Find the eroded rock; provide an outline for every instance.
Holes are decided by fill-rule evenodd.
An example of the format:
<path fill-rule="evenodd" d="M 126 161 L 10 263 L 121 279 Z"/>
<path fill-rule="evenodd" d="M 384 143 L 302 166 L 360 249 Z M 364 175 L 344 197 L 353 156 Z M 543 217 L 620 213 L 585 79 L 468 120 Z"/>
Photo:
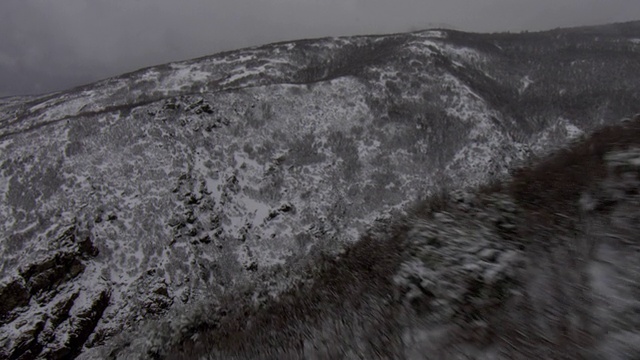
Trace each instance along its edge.
<path fill-rule="evenodd" d="M 51 313 L 51 318 L 50 320 L 54 328 L 56 327 L 68 319 L 70 315 L 69 312 L 79 295 L 79 293 L 75 292 L 70 296 L 62 300 L 53 306 Z"/>
<path fill-rule="evenodd" d="M 38 340 L 38 336 L 42 331 L 45 325 L 46 319 L 46 315 L 40 314 L 31 321 L 18 329 L 19 333 L 18 337 L 16 338 L 7 346 L 8 350 L 8 359 L 25 360 L 32 359 L 36 359 L 43 349 L 43 345 Z"/>
<path fill-rule="evenodd" d="M 49 291 L 53 290 L 60 284 L 77 276 L 85 269 L 85 265 L 78 259 L 76 253 L 58 253 L 52 257 L 41 262 L 29 265 L 20 274 L 25 281 L 31 295 L 36 295 L 44 291 Z"/>
<path fill-rule="evenodd" d="M 48 252 L 44 251 L 31 262 L 18 269 L 18 276 L 8 283 L 0 287 L 0 321 L 8 327 L 14 328 L 2 341 L 8 350 L 1 358 L 21 359 L 50 358 L 69 358 L 74 351 L 79 352 L 82 345 L 95 326 L 108 302 L 108 296 L 105 303 L 105 297 L 108 293 L 100 294 L 90 303 L 89 310 L 72 311 L 81 293 L 79 289 L 60 287 L 82 274 L 86 267 L 84 261 L 98 254 L 98 249 L 93 243 L 90 231 L 80 231 L 75 224 L 62 229 L 57 236 L 50 241 Z M 61 350 L 59 357 L 54 356 L 56 347 L 51 346 L 62 339 L 70 344 L 58 348 L 69 348 L 71 352 Z M 17 308 L 25 308 L 18 312 Z"/>
<path fill-rule="evenodd" d="M 56 334 L 56 338 L 62 340 L 56 343 L 50 344 L 42 356 L 47 359 L 54 359 L 58 360 L 75 358 L 81 352 L 82 348 L 93 332 L 109 303 L 111 295 L 109 289 L 104 289 L 91 299 L 86 307 L 79 309 L 76 313 L 72 315 L 73 319 L 69 321 L 68 326 L 63 333 Z"/>
<path fill-rule="evenodd" d="M 0 286 L 0 324 L 4 324 L 4 323 L 12 320 L 11 312 L 16 308 L 28 305 L 30 298 L 30 293 L 21 280 L 15 279 L 8 283 Z"/>

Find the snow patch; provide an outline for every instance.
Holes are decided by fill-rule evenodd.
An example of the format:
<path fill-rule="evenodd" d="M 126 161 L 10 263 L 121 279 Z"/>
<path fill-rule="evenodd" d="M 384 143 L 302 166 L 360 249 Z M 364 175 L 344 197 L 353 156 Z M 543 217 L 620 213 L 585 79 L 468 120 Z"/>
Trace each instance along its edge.
<path fill-rule="evenodd" d="M 200 70 L 195 65 L 173 64 L 171 66 L 173 71 L 165 78 L 161 80 L 157 87 L 157 90 L 166 92 L 171 91 L 178 91 L 185 87 L 193 84 L 194 83 L 207 81 L 211 75 L 211 73 Z"/>
<path fill-rule="evenodd" d="M 411 51 L 424 56 L 430 56 L 434 54 L 433 48 L 441 48 L 438 43 L 430 40 L 420 40 L 418 41 L 414 41 L 408 44 L 408 47 Z"/>
<path fill-rule="evenodd" d="M 428 30 L 426 31 L 420 32 L 419 35 L 430 38 L 445 39 L 449 36 L 446 32 L 439 30 Z"/>
<path fill-rule="evenodd" d="M 519 93 L 521 94 L 525 92 L 531 84 L 532 84 L 536 83 L 528 77 L 530 76 L 527 75 L 520 80 L 520 84 Z"/>
<path fill-rule="evenodd" d="M 471 63 L 483 63 L 487 61 L 485 56 L 481 54 L 475 50 L 468 48 L 464 47 L 454 46 L 446 43 L 442 43 L 441 47 L 444 51 L 446 53 L 454 59 L 459 59 L 466 62 Z"/>
<path fill-rule="evenodd" d="M 572 124 L 567 121 L 565 124 L 565 130 L 566 128 L 568 138 L 572 140 L 577 138 L 584 134 L 584 131 L 580 129 L 576 126 Z"/>

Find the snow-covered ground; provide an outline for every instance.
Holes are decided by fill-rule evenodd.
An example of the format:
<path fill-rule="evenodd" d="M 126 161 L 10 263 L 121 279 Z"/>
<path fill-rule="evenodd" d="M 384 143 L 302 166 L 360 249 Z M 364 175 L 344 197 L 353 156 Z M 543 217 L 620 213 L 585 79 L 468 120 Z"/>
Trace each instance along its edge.
<path fill-rule="evenodd" d="M 460 70 L 488 66 L 490 57 L 480 50 L 446 42 L 449 36 L 445 30 L 386 37 L 329 38 L 249 49 L 150 68 L 51 96 L 2 99 L 0 118 L 0 192 L 4 196 L 0 210 L 0 234 L 10 240 L 0 242 L 2 287 L 14 280 L 30 293 L 26 303 L 7 310 L 0 343 L 14 344 L 16 337 L 29 329 L 32 319 L 45 319 L 46 328 L 73 327 L 73 316 L 100 302 L 108 293 L 108 306 L 101 310 L 85 346 L 92 347 L 143 319 L 161 316 L 178 303 L 188 304 L 224 293 L 279 266 L 291 266 L 315 248 L 331 249 L 355 241 L 376 220 L 401 209 L 438 186 L 462 187 L 477 184 L 503 174 L 530 149 L 541 154 L 582 134 L 576 119 L 559 118 L 549 127 L 516 142 L 505 128 L 515 120 L 500 112 L 469 82 L 438 62 L 445 56 Z M 46 258 L 67 251 L 84 266 L 75 276 L 56 279 L 56 288 L 40 292 L 23 270 L 31 265 L 43 277 L 64 264 Z M 73 294 L 68 319 L 53 325 L 50 318 Z M 76 241 L 68 246 L 55 243 L 60 233 L 73 228 Z M 91 254 L 78 250 L 82 238 L 89 238 L 99 253 Z M 73 329 L 56 332 L 52 347 L 60 345 Z M 518 74 L 520 94 L 536 83 Z M 485 71 L 485 77 L 497 81 L 493 75 Z"/>

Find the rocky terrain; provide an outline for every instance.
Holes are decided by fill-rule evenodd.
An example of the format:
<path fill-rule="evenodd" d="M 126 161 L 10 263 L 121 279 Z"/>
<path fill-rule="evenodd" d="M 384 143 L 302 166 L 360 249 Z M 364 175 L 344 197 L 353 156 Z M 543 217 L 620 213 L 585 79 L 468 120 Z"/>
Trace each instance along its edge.
<path fill-rule="evenodd" d="M 294 303 L 291 286 L 314 286 L 323 273 L 375 274 L 353 290 L 348 280 L 344 286 L 346 293 L 365 295 L 398 287 L 401 299 L 447 325 L 466 312 L 453 306 L 475 285 L 471 275 L 468 286 L 444 281 L 451 274 L 481 274 L 489 286 L 478 301 L 507 298 L 528 261 L 518 232 L 523 204 L 511 192 L 484 196 L 466 192 L 431 220 L 393 226 L 414 204 L 446 187 L 451 190 L 474 187 L 508 175 L 509 171 L 608 124 L 616 124 L 640 111 L 640 22 L 597 27 L 517 34 L 471 34 L 443 29 L 391 35 L 317 39 L 266 45 L 141 70 L 60 93 L 0 99 L 0 193 L 4 194 L 0 209 L 0 357 L 15 359 L 167 355 L 167 343 L 186 350 L 191 345 L 180 335 L 218 337 L 222 332 L 210 331 L 216 315 L 240 340 L 253 333 L 224 319 L 242 319 L 256 303 L 268 307 L 273 298 Z M 380 246 L 395 259 L 367 265 L 358 259 L 347 273 L 335 269 L 334 259 Z M 374 296 L 344 306 L 364 306 L 378 314 L 361 324 L 376 327 L 376 320 L 399 308 L 382 306 Z M 203 342 L 206 354 L 243 358 L 239 342 L 217 349 Z M 380 351 L 396 351 L 394 346 L 370 347 L 363 342 L 361 352 L 384 357 Z M 227 309 L 225 316 L 211 309 L 212 303 L 223 304 L 235 298 L 239 307 Z M 283 345 L 281 358 L 298 356 L 300 348 Z M 363 339 L 345 336 L 341 356 L 350 356 L 344 349 Z M 332 310 L 333 293 L 320 291 L 320 298 Z M 320 333 L 341 334 L 316 327 L 313 339 L 321 341 Z M 379 280 L 379 270 L 392 270 L 393 278 Z M 382 328 L 370 341 L 376 342 L 390 333 Z M 619 195 L 594 189 L 593 198 Z M 319 348 L 293 336 L 288 341 Z M 597 275 L 617 270 L 602 265 Z M 258 316 L 256 320 L 292 326 Z M 329 316 L 323 326 L 338 327 Z M 599 319 L 617 315 L 607 309 Z M 406 240 L 388 243 L 399 234 Z M 537 281 L 548 281 L 543 270 Z M 620 340 L 612 335 L 609 347 Z M 270 340 L 266 332 L 256 339 Z M 321 359 L 333 354 L 318 352 Z"/>
<path fill-rule="evenodd" d="M 639 334 L 638 232 L 640 181 L 640 115 L 632 123 L 604 128 L 568 148 L 520 170 L 511 179 L 464 191 L 442 192 L 414 206 L 407 214 L 369 231 L 359 242 L 347 246 L 339 256 L 318 256 L 305 270 L 308 277 L 275 298 L 252 298 L 242 293 L 228 295 L 169 320 L 148 324 L 143 331 L 123 336 L 103 357 L 128 359 L 142 357 L 180 359 L 344 359 L 363 358 L 404 359 L 635 359 L 640 355 Z"/>

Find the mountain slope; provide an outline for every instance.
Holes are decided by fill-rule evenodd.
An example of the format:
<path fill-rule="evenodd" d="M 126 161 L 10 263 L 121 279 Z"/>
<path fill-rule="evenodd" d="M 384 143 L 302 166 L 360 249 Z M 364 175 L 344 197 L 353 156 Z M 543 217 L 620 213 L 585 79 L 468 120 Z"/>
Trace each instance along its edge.
<path fill-rule="evenodd" d="M 247 282 L 267 282 L 272 293 L 285 290 L 311 254 L 338 249 L 353 242 L 376 221 L 402 211 L 407 205 L 444 185 L 456 188 L 480 184 L 501 176 L 524 159 L 549 152 L 581 134 L 638 112 L 640 24 L 633 23 L 527 34 L 470 34 L 441 29 L 396 35 L 317 39 L 268 45 L 145 69 L 64 92 L 41 96 L 0 99 L 0 191 L 5 195 L 0 210 L 1 251 L 0 322 L 2 329 L 0 340 L 11 356 L 65 358 L 100 345 L 122 331 L 136 326 L 141 320 L 161 317 L 174 309 L 233 292 Z"/>
<path fill-rule="evenodd" d="M 426 359 L 472 358 L 483 359 L 634 359 L 640 352 L 638 344 L 638 231 L 640 175 L 640 116 L 632 123 L 604 128 L 588 138 L 529 167 L 519 170 L 512 180 L 469 191 L 457 191 L 433 197 L 412 210 L 410 214 L 360 240 L 338 258 L 320 258 L 309 270 L 312 279 L 275 298 L 258 301 L 237 297 L 223 298 L 198 312 L 180 325 L 151 327 L 151 336 L 133 339 L 117 356 L 133 353 L 171 358 L 250 359 L 254 358 L 305 359 L 381 358 Z"/>

